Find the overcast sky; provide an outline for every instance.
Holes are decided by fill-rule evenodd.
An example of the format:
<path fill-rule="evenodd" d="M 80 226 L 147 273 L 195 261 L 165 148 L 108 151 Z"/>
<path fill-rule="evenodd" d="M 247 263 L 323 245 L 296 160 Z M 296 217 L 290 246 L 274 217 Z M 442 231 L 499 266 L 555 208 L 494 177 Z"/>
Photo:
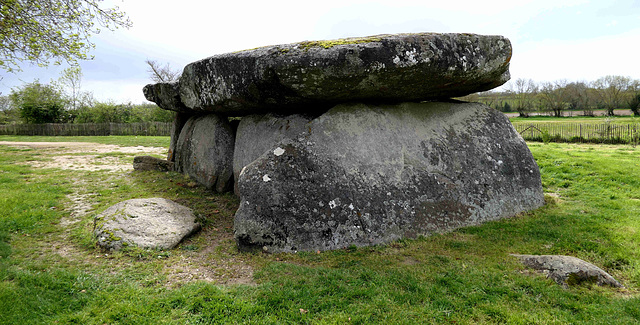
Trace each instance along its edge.
<path fill-rule="evenodd" d="M 246 0 L 207 1 L 185 0 L 106 0 L 105 5 L 118 5 L 133 21 L 133 28 L 113 32 L 105 31 L 93 39 L 97 47 L 92 53 L 96 59 L 80 63 L 84 74 L 82 89 L 93 92 L 96 99 L 138 103 L 145 102 L 141 89 L 149 80 L 145 59 L 152 59 L 180 70 L 188 63 L 213 55 L 262 46 L 304 41 L 407 32 L 456 32 L 506 36 L 512 41 L 513 55 L 510 68 L 512 79 L 530 78 L 538 82 L 566 79 L 570 81 L 591 81 L 606 75 L 621 75 L 640 80 L 640 0 L 533 0 L 518 1 L 392 0 L 368 1 L 334 0 L 312 1 Z M 10 75 L 1 70 L 0 92 L 6 96 L 13 87 L 38 79 L 44 83 L 57 78 L 64 66 L 45 69 L 23 64 L 23 72 Z"/>

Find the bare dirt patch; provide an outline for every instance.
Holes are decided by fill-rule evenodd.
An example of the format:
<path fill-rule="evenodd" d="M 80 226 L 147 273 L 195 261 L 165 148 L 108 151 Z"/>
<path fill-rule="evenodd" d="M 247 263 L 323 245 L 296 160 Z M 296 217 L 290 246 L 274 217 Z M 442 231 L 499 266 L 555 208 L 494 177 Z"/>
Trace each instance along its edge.
<path fill-rule="evenodd" d="M 60 221 L 61 232 L 52 235 L 44 249 L 75 265 L 82 265 L 119 270 L 130 266 L 132 256 L 116 258 L 117 254 L 87 250 L 75 244 L 72 238 L 72 230 L 85 224 L 87 220 L 93 218 L 98 197 L 89 189 L 88 182 L 94 187 L 103 185 L 107 187 L 116 178 L 126 179 L 133 169 L 131 162 L 125 159 L 137 155 L 166 155 L 167 149 L 160 147 L 129 147 L 81 142 L 14 142 L 0 141 L 0 145 L 6 145 L 18 148 L 36 149 L 38 154 L 37 159 L 26 163 L 35 168 L 56 168 L 75 171 L 107 171 L 107 176 L 100 179 L 84 179 L 81 173 L 74 176 L 75 191 L 67 196 L 69 204 L 64 208 L 67 213 Z M 187 239 L 183 246 L 193 244 L 198 249 L 188 250 L 179 247 L 169 252 L 169 256 L 159 259 L 153 263 L 165 263 L 162 269 L 167 287 L 175 287 L 191 281 L 205 281 L 223 285 L 242 284 L 253 284 L 253 269 L 241 255 L 233 252 L 233 237 L 230 221 L 222 221 L 203 230 L 193 238 Z"/>
<path fill-rule="evenodd" d="M 141 146 L 133 147 L 122 147 L 115 145 L 102 144 L 82 142 L 18 142 L 0 141 L 0 145 L 6 145 L 18 148 L 27 148 L 38 149 L 38 152 L 43 154 L 47 160 L 42 160 L 30 161 L 29 165 L 36 168 L 57 168 L 69 170 L 101 171 L 122 172 L 133 170 L 132 164 L 123 164 L 118 157 L 108 156 L 104 156 L 104 154 L 111 153 L 134 154 L 156 154 L 161 155 L 166 154 L 167 149 L 160 147 L 145 147 Z"/>

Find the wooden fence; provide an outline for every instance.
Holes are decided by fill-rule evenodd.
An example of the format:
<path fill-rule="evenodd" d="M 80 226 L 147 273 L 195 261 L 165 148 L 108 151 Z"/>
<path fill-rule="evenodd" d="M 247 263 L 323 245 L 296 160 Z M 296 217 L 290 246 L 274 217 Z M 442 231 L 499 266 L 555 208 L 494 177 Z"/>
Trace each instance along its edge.
<path fill-rule="evenodd" d="M 636 144 L 640 142 L 640 123 L 619 124 L 613 123 L 572 123 L 526 122 L 512 122 L 515 128 L 525 140 L 532 141 L 574 142 L 607 143 L 631 143 Z M 0 135 L 29 135 L 52 136 L 98 136 L 121 135 L 156 136 L 169 136 L 171 131 L 172 123 L 154 122 L 145 122 L 143 123 L 88 123 L 66 124 L 57 123 L 43 124 L 22 124 L 0 125 Z"/>
<path fill-rule="evenodd" d="M 27 135 L 50 136 L 98 136 L 121 135 L 156 136 L 169 136 L 171 131 L 172 123 L 156 122 L 145 122 L 141 123 L 70 123 L 24 124 L 0 125 L 0 135 Z"/>
<path fill-rule="evenodd" d="M 514 127 L 522 136 L 525 140 L 534 141 L 573 142 L 606 143 L 627 143 L 638 144 L 640 136 L 640 123 L 619 124 L 615 123 L 553 123 L 536 122 L 532 123 L 526 122 L 513 122 Z"/>

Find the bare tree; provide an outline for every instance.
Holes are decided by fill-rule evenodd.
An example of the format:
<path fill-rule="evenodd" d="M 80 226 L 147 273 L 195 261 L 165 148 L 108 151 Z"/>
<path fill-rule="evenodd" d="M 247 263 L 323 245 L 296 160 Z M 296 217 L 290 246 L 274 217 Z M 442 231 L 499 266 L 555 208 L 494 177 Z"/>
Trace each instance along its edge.
<path fill-rule="evenodd" d="M 83 75 L 80 66 L 72 66 L 62 71 L 58 81 L 62 86 L 70 90 L 70 95 L 68 99 L 72 110 L 78 109 L 79 100 L 81 89 L 81 83 Z"/>
<path fill-rule="evenodd" d="M 485 92 L 481 92 L 477 93 L 478 97 L 478 101 L 490 107 L 494 107 L 495 98 L 496 94 L 490 91 L 483 91 Z"/>
<path fill-rule="evenodd" d="M 631 79 L 628 77 L 609 75 L 600 78 L 594 82 L 594 86 L 600 92 L 607 110 L 607 115 L 612 116 L 614 115 L 614 109 L 619 108 L 624 100 L 624 93 L 631 84 Z"/>
<path fill-rule="evenodd" d="M 572 110 L 579 110 L 583 111 L 583 115 L 588 116 L 594 116 L 593 111 L 590 107 L 589 102 L 588 89 L 589 89 L 588 85 L 584 82 L 573 82 L 565 85 L 565 92 L 566 100 L 568 104 L 568 108 Z"/>
<path fill-rule="evenodd" d="M 627 105 L 629 109 L 633 112 L 634 116 L 640 115 L 640 80 L 633 80 L 629 85 L 627 89 Z"/>
<path fill-rule="evenodd" d="M 540 96 L 542 104 L 545 109 L 550 111 L 555 117 L 559 117 L 563 116 L 562 112 L 566 107 L 566 80 L 560 80 L 553 83 L 547 82 L 543 84 L 540 90 Z"/>
<path fill-rule="evenodd" d="M 148 64 L 149 68 L 148 70 L 151 80 L 158 83 L 161 82 L 165 83 L 177 81 L 180 77 L 181 74 L 179 70 L 173 70 L 169 64 L 170 63 L 166 63 L 163 67 L 161 64 L 154 60 L 147 59 L 145 62 Z"/>
<path fill-rule="evenodd" d="M 518 112 L 521 117 L 526 117 L 532 109 L 534 105 L 535 95 L 538 91 L 538 87 L 532 79 L 524 79 L 520 78 L 516 80 L 510 85 L 511 91 L 514 95 L 514 104 L 515 108 Z"/>

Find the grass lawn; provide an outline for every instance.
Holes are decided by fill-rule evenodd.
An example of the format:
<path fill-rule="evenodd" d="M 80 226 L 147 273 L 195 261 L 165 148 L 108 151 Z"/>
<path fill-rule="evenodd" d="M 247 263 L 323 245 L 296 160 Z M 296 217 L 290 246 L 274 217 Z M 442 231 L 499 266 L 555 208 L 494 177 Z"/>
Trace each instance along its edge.
<path fill-rule="evenodd" d="M 0 141 L 33 142 L 91 142 L 103 144 L 109 144 L 125 146 L 146 146 L 169 147 L 170 137 L 162 136 L 18 136 L 0 135 Z"/>
<path fill-rule="evenodd" d="M 238 253 L 232 238 L 232 218 L 239 201 L 234 196 L 211 194 L 179 174 L 142 172 L 111 173 L 29 167 L 29 163 L 52 158 L 34 149 L 0 146 L 0 324 L 210 324 L 233 323 L 270 324 L 471 324 L 638 324 L 640 318 L 640 148 L 630 146 L 529 143 L 541 170 L 547 205 L 535 211 L 509 219 L 453 232 L 366 248 L 348 248 L 331 252 L 287 254 Z M 91 235 L 93 215 L 122 200 L 141 197 L 166 197 L 193 208 L 205 226 L 201 232 L 170 251 L 127 250 L 113 254 L 97 249 Z M 571 255 L 588 261 L 608 271 L 627 288 L 619 289 L 589 285 L 562 288 L 546 277 L 522 266 L 510 253 Z M 63 139 L 127 145 L 168 146 L 168 138 L 148 139 L 144 137 L 76 137 Z M 53 141 L 49 138 L 0 137 L 0 141 Z M 68 207 L 77 205 L 78 200 L 89 203 L 82 213 Z M 249 269 L 250 277 L 237 281 Z"/>

